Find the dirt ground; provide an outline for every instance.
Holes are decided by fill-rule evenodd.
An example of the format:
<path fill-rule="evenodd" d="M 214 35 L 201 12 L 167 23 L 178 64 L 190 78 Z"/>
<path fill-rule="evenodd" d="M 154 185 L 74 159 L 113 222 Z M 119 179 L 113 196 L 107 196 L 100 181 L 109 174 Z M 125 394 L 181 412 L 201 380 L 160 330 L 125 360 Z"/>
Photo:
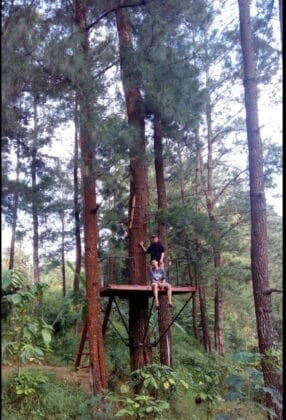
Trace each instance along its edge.
<path fill-rule="evenodd" d="M 75 371 L 73 367 L 65 367 L 42 365 L 31 364 L 23 366 L 25 368 L 33 368 L 51 372 L 55 373 L 56 376 L 61 379 L 81 386 L 84 391 L 88 393 L 90 392 L 89 375 L 88 369 L 86 368 Z M 6 366 L 2 366 L 2 376 L 7 375 L 15 369 L 15 366 L 10 366 L 4 365 Z"/>

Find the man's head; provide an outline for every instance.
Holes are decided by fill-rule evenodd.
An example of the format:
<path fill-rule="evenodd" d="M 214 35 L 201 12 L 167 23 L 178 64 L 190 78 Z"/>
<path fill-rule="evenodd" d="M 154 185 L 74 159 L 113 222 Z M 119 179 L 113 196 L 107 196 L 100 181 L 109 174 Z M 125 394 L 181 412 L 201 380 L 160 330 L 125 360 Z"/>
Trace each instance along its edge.
<path fill-rule="evenodd" d="M 153 234 L 151 237 L 152 244 L 153 243 L 158 242 L 159 239 L 157 234 Z"/>
<path fill-rule="evenodd" d="M 157 264 L 159 264 L 157 260 L 155 259 L 154 258 L 151 262 L 151 267 L 155 269 L 156 269 L 160 266 Z"/>

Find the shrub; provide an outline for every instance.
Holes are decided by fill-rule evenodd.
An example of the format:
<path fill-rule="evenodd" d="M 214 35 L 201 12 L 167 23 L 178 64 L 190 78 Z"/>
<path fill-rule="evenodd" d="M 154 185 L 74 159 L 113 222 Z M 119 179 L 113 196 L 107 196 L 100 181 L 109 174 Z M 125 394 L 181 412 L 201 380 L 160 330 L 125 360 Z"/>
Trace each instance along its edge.
<path fill-rule="evenodd" d="M 59 419 L 64 420 L 74 418 L 81 418 L 82 411 L 82 407 L 87 404 L 87 398 L 81 390 L 76 386 L 56 378 L 54 374 L 42 372 L 44 371 L 30 369 L 24 371 L 19 375 L 11 374 L 4 385 L 2 406 L 5 419 L 18 420 L 25 418 L 36 420 L 43 418 L 47 420 Z"/>
<path fill-rule="evenodd" d="M 53 331 L 53 327 L 46 323 L 42 316 L 36 316 L 33 312 L 33 304 L 35 300 L 41 298 L 46 285 L 42 285 L 38 284 L 25 287 L 24 281 L 18 271 L 8 270 L 8 274 L 2 276 L 2 289 L 3 299 L 7 301 L 11 306 L 12 310 L 8 320 L 10 326 L 4 330 L 3 337 L 2 356 L 4 360 L 13 357 L 17 358 L 18 369 L 20 369 L 20 365 L 29 361 L 38 361 L 44 358 L 45 353 L 49 352 Z"/>

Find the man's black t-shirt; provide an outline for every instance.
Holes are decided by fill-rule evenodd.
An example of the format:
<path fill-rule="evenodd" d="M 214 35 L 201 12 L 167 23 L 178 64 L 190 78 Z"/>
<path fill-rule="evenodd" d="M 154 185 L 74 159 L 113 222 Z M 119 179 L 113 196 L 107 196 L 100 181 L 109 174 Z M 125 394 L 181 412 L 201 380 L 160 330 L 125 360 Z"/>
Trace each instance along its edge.
<path fill-rule="evenodd" d="M 159 262 L 161 258 L 161 254 L 166 251 L 165 250 L 163 246 L 160 242 L 155 242 L 157 243 L 153 243 L 147 248 L 146 252 L 147 254 L 151 254 L 151 262 L 152 260 L 156 260 Z"/>

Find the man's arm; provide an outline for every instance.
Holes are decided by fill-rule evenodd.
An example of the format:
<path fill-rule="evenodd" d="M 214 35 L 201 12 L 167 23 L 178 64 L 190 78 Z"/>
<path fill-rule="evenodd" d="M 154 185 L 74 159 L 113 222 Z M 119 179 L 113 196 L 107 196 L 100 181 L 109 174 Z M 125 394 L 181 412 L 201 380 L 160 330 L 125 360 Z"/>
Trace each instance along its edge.
<path fill-rule="evenodd" d="M 140 241 L 139 244 L 143 251 L 146 253 L 147 250 L 144 245 L 144 241 Z"/>
<path fill-rule="evenodd" d="M 165 249 L 161 242 L 159 242 L 159 247 L 161 254 L 159 264 L 160 265 L 164 263 Z"/>

